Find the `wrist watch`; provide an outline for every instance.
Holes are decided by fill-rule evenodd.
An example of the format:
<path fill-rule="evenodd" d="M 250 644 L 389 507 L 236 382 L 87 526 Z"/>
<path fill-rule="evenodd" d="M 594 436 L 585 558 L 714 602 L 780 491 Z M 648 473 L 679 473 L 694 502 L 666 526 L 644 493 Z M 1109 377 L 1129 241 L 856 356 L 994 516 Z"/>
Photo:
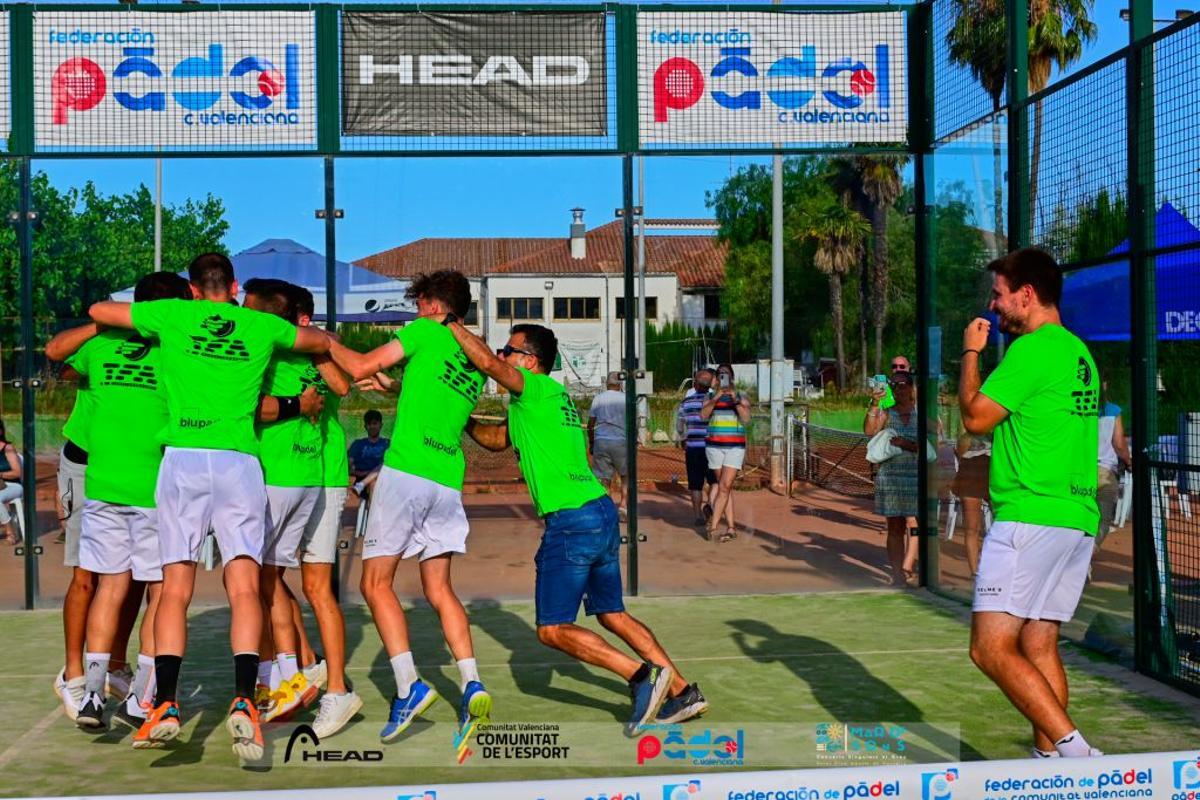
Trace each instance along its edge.
<path fill-rule="evenodd" d="M 459 321 L 459 317 L 453 312 L 448 312 L 443 320 L 441 325 L 448 326 L 455 322 Z"/>

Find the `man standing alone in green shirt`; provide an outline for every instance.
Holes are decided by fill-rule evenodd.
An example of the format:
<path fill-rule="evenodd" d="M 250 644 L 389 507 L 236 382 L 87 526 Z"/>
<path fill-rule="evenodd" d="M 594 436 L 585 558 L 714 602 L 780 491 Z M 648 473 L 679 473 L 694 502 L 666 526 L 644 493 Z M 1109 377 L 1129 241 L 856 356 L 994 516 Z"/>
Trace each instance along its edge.
<path fill-rule="evenodd" d="M 455 318 L 447 317 L 445 322 L 473 364 L 512 393 L 508 424 L 482 425 L 472 419 L 467 432 L 483 447 L 500 451 L 512 444 L 537 511 L 546 527 L 535 561 L 537 569 L 535 595 L 537 634 L 541 642 L 585 662 L 608 669 L 629 681 L 634 708 L 624 732 L 632 738 L 647 725 L 677 723 L 702 715 L 709 705 L 697 686 L 684 680 L 650 629 L 625 611 L 619 560 L 620 536 L 616 506 L 587 464 L 587 435 L 573 402 L 562 385 L 549 376 L 559 350 L 554 332 L 538 324 L 515 325 L 507 345 L 495 354 Z M 603 627 L 620 637 L 640 658 L 640 662 L 613 647 L 597 634 L 575 624 L 581 601 L 588 615 L 595 615 Z"/>
<path fill-rule="evenodd" d="M 989 488 L 995 520 L 983 545 L 975 587 L 971 639 L 971 659 L 996 683 L 1034 726 L 1034 756 L 1088 757 L 1102 754 L 1089 745 L 1067 714 L 1068 684 L 1058 651 L 1059 627 L 1073 616 L 1086 581 L 1099 514 L 1096 502 L 1099 381 L 1094 362 L 1082 340 L 1062 327 L 1059 308 L 1063 284 L 1061 272 L 1051 255 L 1028 247 L 991 262 L 988 267 L 993 276 L 990 309 L 998 317 L 1001 330 L 1017 337 L 996 369 L 981 386 L 979 359 L 988 339 L 990 322 L 974 319 L 965 332 L 959 399 L 964 427 L 973 435 L 994 434 Z"/>

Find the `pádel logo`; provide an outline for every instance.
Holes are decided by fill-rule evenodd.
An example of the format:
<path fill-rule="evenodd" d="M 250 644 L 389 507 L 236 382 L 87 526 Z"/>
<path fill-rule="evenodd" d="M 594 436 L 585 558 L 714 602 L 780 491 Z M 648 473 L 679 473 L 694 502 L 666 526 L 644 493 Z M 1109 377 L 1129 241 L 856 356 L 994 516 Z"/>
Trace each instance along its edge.
<path fill-rule="evenodd" d="M 787 56 L 780 58 L 767 68 L 765 76 L 768 86 L 764 94 L 780 111 L 780 121 L 784 121 L 811 102 L 819 93 L 832 106 L 842 111 L 854 111 L 873 95 L 880 111 L 891 107 L 891 77 L 889 45 L 877 44 L 874 48 L 874 64 L 850 57 L 842 57 L 823 65 L 818 60 L 815 45 L 801 46 L 799 57 Z M 714 102 L 728 110 L 760 110 L 764 108 L 763 89 L 745 88 L 749 82 L 760 77 L 760 69 L 751 61 L 752 47 L 724 47 L 719 50 L 721 58 L 711 70 L 707 84 Z M 654 119 L 657 124 L 669 122 L 669 111 L 683 111 L 697 105 L 705 92 L 706 80 L 700 67 L 693 60 L 677 56 L 663 61 L 654 73 L 653 84 Z M 876 113 L 854 121 L 877 122 L 886 120 Z M 741 91 L 726 91 L 735 84 Z M 843 114 L 842 121 L 852 121 Z M 732 85 L 723 88 L 726 81 Z"/>
<path fill-rule="evenodd" d="M 853 798 L 865 798 L 898 797 L 900 793 L 900 780 L 892 781 L 877 781 L 871 784 L 863 781 L 845 786 L 842 792 L 842 800 L 853 800 Z"/>
<path fill-rule="evenodd" d="M 701 780 L 691 780 L 685 783 L 665 784 L 663 788 L 662 800 L 700 800 L 701 784 Z"/>
<path fill-rule="evenodd" d="M 286 43 L 282 73 L 269 59 L 254 55 L 244 55 L 226 70 L 226 47 L 221 43 L 208 44 L 207 56 L 191 56 L 181 61 L 170 70 L 170 99 L 185 112 L 182 119 L 185 124 L 232 125 L 280 125 L 299 124 L 298 110 L 301 106 L 301 76 L 299 46 Z M 71 113 L 87 112 L 99 105 L 111 90 L 112 99 L 126 110 L 134 112 L 164 112 L 168 110 L 168 92 L 159 90 L 143 91 L 166 80 L 164 70 L 153 59 L 156 49 L 152 46 L 122 47 L 123 58 L 108 76 L 98 62 L 79 55 L 62 61 L 53 72 L 51 79 L 51 122 L 55 125 L 68 125 Z M 226 94 L 244 113 L 207 112 L 220 102 Z M 282 98 L 283 109 L 267 113 Z M 254 91 L 246 91 L 248 80 L 253 80 Z M 138 87 L 143 93 L 137 95 L 127 89 Z M 53 43 L 56 32 L 49 32 Z"/>
<path fill-rule="evenodd" d="M 1200 800 L 1200 756 L 1198 758 L 1174 761 L 1172 770 L 1173 776 L 1173 788 L 1177 791 L 1172 796 L 1172 800 Z"/>
<path fill-rule="evenodd" d="M 718 766 L 743 765 L 745 758 L 744 730 L 739 729 L 732 735 L 715 735 L 711 729 L 685 739 L 681 730 L 671 728 L 663 738 L 650 734 L 642 736 L 637 743 L 637 761 L 640 766 L 660 756 L 676 760 L 689 758 L 694 766 Z"/>
<path fill-rule="evenodd" d="M 948 769 L 934 772 L 926 772 L 922 774 L 922 800 L 953 800 L 955 786 L 959 778 L 959 772 L 957 768 Z"/>

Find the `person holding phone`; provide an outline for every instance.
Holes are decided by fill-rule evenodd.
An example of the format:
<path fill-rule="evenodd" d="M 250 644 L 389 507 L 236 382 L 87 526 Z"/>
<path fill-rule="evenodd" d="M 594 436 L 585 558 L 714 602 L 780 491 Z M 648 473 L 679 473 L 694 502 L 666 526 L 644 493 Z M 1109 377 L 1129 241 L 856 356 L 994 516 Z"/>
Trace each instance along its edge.
<path fill-rule="evenodd" d="M 893 575 L 893 586 L 903 587 L 915 578 L 915 568 L 918 550 L 918 540 L 910 534 L 909 520 L 916 517 L 918 503 L 917 478 L 918 464 L 917 417 L 913 379 L 911 373 L 899 371 L 892 374 L 889 383 L 896 403 L 886 411 L 878 407 L 884 393 L 875 391 L 862 428 L 867 436 L 873 436 L 885 428 L 892 428 L 897 434 L 890 442 L 902 452 L 879 465 L 875 485 L 875 508 L 877 513 L 886 518 L 887 551 Z"/>
<path fill-rule="evenodd" d="M 750 419 L 750 401 L 734 389 L 734 374 L 731 364 L 722 364 L 718 366 L 715 390 L 701 408 L 700 417 L 708 422 L 706 453 L 709 468 L 717 474 L 716 489 L 712 500 L 713 514 L 708 526 L 708 538 L 724 543 L 736 539 L 732 486 L 738 472 L 743 464 L 747 447 L 746 426 Z M 716 533 L 723 515 L 727 528 L 718 538 Z"/>

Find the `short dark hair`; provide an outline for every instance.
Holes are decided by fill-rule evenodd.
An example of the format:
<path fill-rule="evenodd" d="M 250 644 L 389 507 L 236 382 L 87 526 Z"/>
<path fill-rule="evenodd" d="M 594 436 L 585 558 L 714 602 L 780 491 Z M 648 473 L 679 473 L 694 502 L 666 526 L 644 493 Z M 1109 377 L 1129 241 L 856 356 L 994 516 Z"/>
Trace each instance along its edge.
<path fill-rule="evenodd" d="M 471 297 L 470 282 L 461 272 L 453 270 L 440 270 L 432 273 L 418 275 L 412 282 L 406 291 L 406 297 L 410 299 L 424 298 L 441 301 L 457 316 L 464 318 L 470 309 Z"/>
<path fill-rule="evenodd" d="M 514 325 L 511 330 L 512 334 L 524 334 L 527 348 L 535 355 L 541 368 L 547 373 L 551 372 L 557 360 L 558 354 L 558 343 L 554 332 L 545 326 L 529 323 Z"/>
<path fill-rule="evenodd" d="M 988 271 L 1005 277 L 1011 291 L 1015 291 L 1027 285 L 1033 289 L 1038 298 L 1043 304 L 1058 307 L 1061 301 L 1063 286 L 1063 277 L 1062 272 L 1054 258 L 1047 252 L 1038 248 L 1028 247 L 1014 251 L 992 261 L 987 267 Z"/>
<path fill-rule="evenodd" d="M 312 317 L 315 315 L 315 304 L 314 297 L 311 291 L 304 287 L 293 284 L 288 284 L 291 296 L 291 301 L 296 311 L 297 315 L 302 314 Z"/>
<path fill-rule="evenodd" d="M 155 272 L 142 277 L 135 286 L 134 293 L 134 302 L 146 302 L 164 299 L 178 299 L 191 300 L 193 296 L 189 282 L 181 276 L 172 272 Z"/>
<path fill-rule="evenodd" d="M 297 320 L 296 306 L 294 300 L 294 285 L 282 280 L 269 278 L 251 278 L 244 286 L 244 290 L 247 295 L 252 295 L 260 299 L 263 304 L 263 311 L 280 317 L 295 324 Z"/>
<path fill-rule="evenodd" d="M 221 253 L 209 252 L 196 256 L 189 265 L 188 272 L 190 282 L 203 292 L 230 291 L 235 280 L 233 265 L 228 257 Z"/>
<path fill-rule="evenodd" d="M 381 412 L 376 409 L 369 409 L 364 414 L 363 419 L 364 425 L 369 424 L 372 422 L 378 422 L 382 425 L 383 418 Z"/>

